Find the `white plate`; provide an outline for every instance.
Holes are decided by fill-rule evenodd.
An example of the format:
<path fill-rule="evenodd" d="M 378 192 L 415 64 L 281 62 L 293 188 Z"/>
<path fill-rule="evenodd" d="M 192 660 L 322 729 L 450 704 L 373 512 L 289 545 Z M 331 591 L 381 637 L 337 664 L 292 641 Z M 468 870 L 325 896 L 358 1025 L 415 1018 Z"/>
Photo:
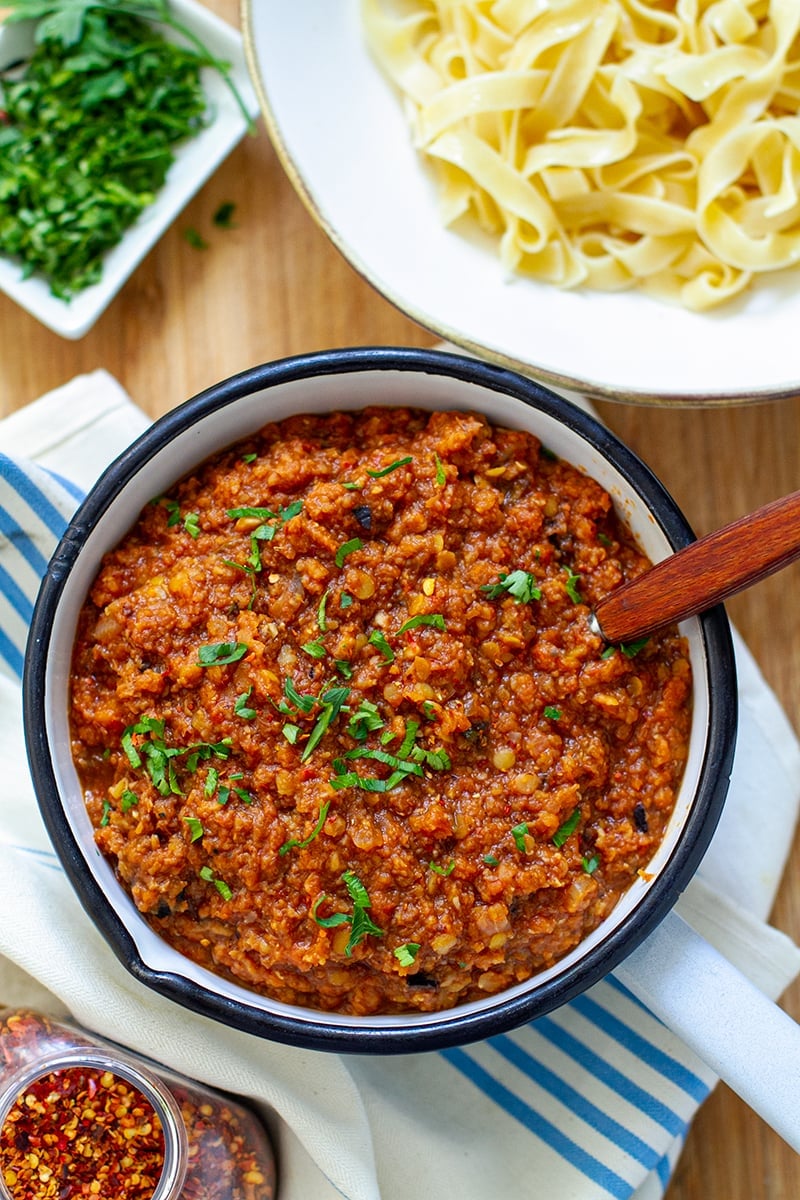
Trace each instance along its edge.
<path fill-rule="evenodd" d="M 0 289 L 49 328 L 66 338 L 77 339 L 86 334 L 151 247 L 243 136 L 248 125 L 233 95 L 217 71 L 207 68 L 203 73 L 203 82 L 213 119 L 203 131 L 176 149 L 174 161 L 162 190 L 118 244 L 106 256 L 101 280 L 66 302 L 52 295 L 46 282 L 39 278 L 24 279 L 19 264 L 0 256 Z M 203 42 L 206 48 L 217 58 L 230 64 L 231 74 L 252 117 L 258 113 L 258 103 L 249 78 L 240 34 L 194 0 L 172 0 L 172 14 Z M 0 28 L 0 64 L 8 65 L 24 55 L 31 46 L 29 25 L 15 24 Z"/>
<path fill-rule="evenodd" d="M 245 50 L 271 138 L 289 176 L 313 215 L 347 259 L 379 292 L 423 326 L 472 352 L 524 371 L 551 385 L 596 397 L 655 403 L 740 403 L 800 393 L 800 364 L 796 348 L 800 317 L 800 271 L 785 271 L 762 281 L 723 310 L 701 315 L 665 305 L 635 292 L 612 294 L 564 291 L 525 279 L 507 279 L 492 248 L 445 229 L 439 221 L 434 184 L 413 148 L 400 101 L 370 57 L 364 41 L 358 0 L 242 0 Z"/>

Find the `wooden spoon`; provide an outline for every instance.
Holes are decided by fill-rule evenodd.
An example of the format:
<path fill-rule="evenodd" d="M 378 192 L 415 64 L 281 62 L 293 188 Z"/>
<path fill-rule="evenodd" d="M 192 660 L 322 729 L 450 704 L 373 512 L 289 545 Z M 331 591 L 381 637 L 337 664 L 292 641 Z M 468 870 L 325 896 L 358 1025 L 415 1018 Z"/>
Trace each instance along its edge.
<path fill-rule="evenodd" d="M 673 622 L 704 611 L 795 561 L 800 555 L 800 490 L 770 503 L 683 548 L 611 593 L 598 604 L 590 619 L 592 629 L 610 643 L 631 643 Z"/>

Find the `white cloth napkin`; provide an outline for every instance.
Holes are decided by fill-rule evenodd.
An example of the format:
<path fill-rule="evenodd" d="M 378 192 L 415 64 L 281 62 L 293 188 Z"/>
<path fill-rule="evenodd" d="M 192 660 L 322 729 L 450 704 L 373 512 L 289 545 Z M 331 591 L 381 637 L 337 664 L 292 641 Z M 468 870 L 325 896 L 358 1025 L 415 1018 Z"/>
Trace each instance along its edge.
<path fill-rule="evenodd" d="M 281 1200 L 405 1200 L 412 1196 L 458 1196 L 460 1200 L 544 1196 L 557 1200 L 612 1197 L 653 1200 L 663 1194 L 694 1112 L 717 1080 L 711 1071 L 611 976 L 565 1007 L 513 1033 L 445 1052 L 395 1057 L 341 1057 L 277 1045 L 215 1024 L 147 991 L 119 964 L 72 893 L 42 826 L 26 765 L 18 677 L 26 627 L 41 571 L 82 491 L 148 422 L 111 377 L 100 371 L 76 379 L 0 423 L 0 847 L 0 877 L 10 919 L 0 923 L 0 1003 L 31 1004 L 56 1014 L 69 1012 L 86 1026 L 213 1085 L 244 1095 L 260 1105 L 278 1146 Z M 765 924 L 785 862 L 800 804 L 800 748 L 787 720 L 742 641 L 736 639 L 742 726 L 725 814 L 700 872 L 679 902 L 680 913 L 770 996 L 777 997 L 800 970 L 800 953 L 789 939 Z M 759 838 L 752 838 L 750 815 L 758 819 Z"/>

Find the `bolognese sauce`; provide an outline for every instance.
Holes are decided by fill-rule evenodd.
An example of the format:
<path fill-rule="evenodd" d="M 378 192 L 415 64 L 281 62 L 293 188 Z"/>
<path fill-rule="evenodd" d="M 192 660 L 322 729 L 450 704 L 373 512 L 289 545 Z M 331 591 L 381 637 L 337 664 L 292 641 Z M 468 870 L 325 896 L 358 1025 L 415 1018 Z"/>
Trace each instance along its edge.
<path fill-rule="evenodd" d="M 148 922 L 172 946 L 212 971 L 283 1002 L 351 1014 L 441 1010 L 511 987 L 562 958 L 606 917 L 658 848 L 683 774 L 691 716 L 691 672 L 686 644 L 674 629 L 636 646 L 608 647 L 588 627 L 591 606 L 648 565 L 600 484 L 553 455 L 530 433 L 500 428 L 476 414 L 375 408 L 359 412 L 291 417 L 212 457 L 147 506 L 128 535 L 106 556 L 81 613 L 74 651 L 71 708 L 74 756 L 98 846 Z"/>

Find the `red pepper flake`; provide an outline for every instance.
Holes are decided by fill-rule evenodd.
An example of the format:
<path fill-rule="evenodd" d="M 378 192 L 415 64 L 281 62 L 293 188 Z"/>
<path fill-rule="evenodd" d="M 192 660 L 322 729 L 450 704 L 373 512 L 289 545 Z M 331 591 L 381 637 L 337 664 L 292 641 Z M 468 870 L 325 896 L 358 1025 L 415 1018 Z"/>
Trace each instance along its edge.
<path fill-rule="evenodd" d="M 81 1065 L 57 1068 L 39 1076 L 21 1091 L 0 1130 L 0 1161 L 4 1183 L 14 1200 L 68 1200 L 72 1197 L 93 1196 L 118 1200 L 149 1200 L 162 1173 L 164 1158 L 164 1134 L 155 1110 L 138 1088 L 110 1071 Z"/>
<path fill-rule="evenodd" d="M 131 1084 L 100 1067 L 72 1065 L 40 1075 L 20 1096 L 0 1129 L 0 1169 L 12 1200 L 76 1200 L 95 1196 L 102 1200 L 149 1200 L 162 1170 L 165 1140 L 151 1103 Z M 164 1084 L 179 1105 L 188 1138 L 188 1164 L 180 1200 L 275 1200 L 276 1174 L 273 1154 L 260 1121 L 246 1106 L 168 1073 Z M 0 1074 L 34 1064 L 43 1056 L 83 1047 L 90 1053 L 98 1045 L 83 1034 L 26 1009 L 0 1011 Z M 110 1140 L 110 1151 L 103 1142 L 104 1129 Z M 149 1135 L 143 1132 L 148 1120 L 153 1127 Z"/>

